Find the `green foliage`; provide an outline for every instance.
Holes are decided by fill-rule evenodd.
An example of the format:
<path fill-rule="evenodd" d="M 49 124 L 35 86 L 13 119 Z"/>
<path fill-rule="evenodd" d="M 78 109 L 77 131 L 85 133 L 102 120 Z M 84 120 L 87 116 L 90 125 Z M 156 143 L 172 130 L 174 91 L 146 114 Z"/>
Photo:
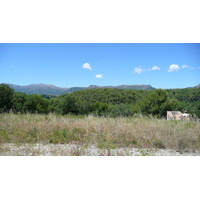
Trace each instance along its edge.
<path fill-rule="evenodd" d="M 44 96 L 33 94 L 29 95 L 19 92 L 14 92 L 8 85 L 2 84 L 0 86 L 0 112 L 8 112 L 11 108 L 16 113 L 27 113 L 25 112 L 45 114 L 52 112 L 63 115 L 69 114 L 78 115 L 86 115 L 91 114 L 99 116 L 107 116 L 111 117 L 124 116 L 135 116 L 137 113 L 145 115 L 152 115 L 156 117 L 165 117 L 168 110 L 179 110 L 183 112 L 186 110 L 195 116 L 200 117 L 200 88 L 183 89 L 163 90 L 159 89 L 155 90 L 134 90 L 126 89 L 108 88 L 88 89 L 79 91 L 69 94 L 56 97 L 57 96 L 42 95 Z"/>
<path fill-rule="evenodd" d="M 69 130 L 66 128 L 62 130 L 58 130 L 54 131 L 53 135 L 51 135 L 51 137 L 49 141 L 51 143 L 62 143 L 69 142 L 71 141 L 67 140 L 69 134 Z"/>
<path fill-rule="evenodd" d="M 39 135 L 40 133 L 38 128 L 34 127 L 33 129 L 29 130 L 28 134 L 31 138 L 32 139 L 36 142 L 38 142 L 39 138 Z"/>
<path fill-rule="evenodd" d="M 67 95 L 61 99 L 60 104 L 60 110 L 62 115 L 71 113 L 75 114 L 79 111 L 77 111 L 77 106 L 75 104 L 75 99 L 72 97 L 68 95 Z"/>
<path fill-rule="evenodd" d="M 68 143 L 81 141 L 84 133 L 85 133 L 85 130 L 83 129 L 78 128 L 72 129 L 70 132 L 66 127 L 65 129 L 59 130 L 55 130 L 53 134 L 51 136 L 49 142 L 52 143 Z"/>
<path fill-rule="evenodd" d="M 135 95 L 140 93 L 142 92 L 138 90 L 130 90 L 111 88 L 107 88 L 105 89 L 89 89 L 76 92 L 71 94 L 76 100 L 80 100 L 81 102 L 94 103 L 98 102 L 103 103 L 110 104 L 108 105 L 124 104 L 129 103 L 127 104 L 134 103 L 136 99 Z"/>
<path fill-rule="evenodd" d="M 108 110 L 107 111 L 107 115 L 110 117 L 125 116 L 125 117 L 132 116 L 139 111 L 136 108 L 129 104 L 121 104 L 119 105 L 113 105 L 109 106 Z"/>
<path fill-rule="evenodd" d="M 92 107 L 92 112 L 99 116 L 104 115 L 108 109 L 109 105 L 108 107 L 108 104 L 104 103 L 101 103 L 97 102 L 93 104 Z"/>
<path fill-rule="evenodd" d="M 0 84 L 0 113 L 3 112 L 8 112 L 12 107 L 13 98 L 14 90 L 7 85 L 5 84 Z"/>
<path fill-rule="evenodd" d="M 61 98 L 53 98 L 49 100 L 48 111 L 52 113 L 54 113 L 61 114 L 62 112 L 62 110 L 60 109 L 62 109 L 60 105 L 61 105 Z"/>
<path fill-rule="evenodd" d="M 179 110 L 183 112 L 187 110 L 188 113 L 191 113 L 195 115 L 200 118 L 200 88 L 190 88 L 188 89 L 175 89 L 167 90 L 169 97 L 170 98 L 174 98 L 178 100 L 179 102 L 179 104 L 177 106 L 177 110 Z"/>
<path fill-rule="evenodd" d="M 3 130 L 0 129 L 0 143 L 3 143 L 8 141 L 9 139 L 9 135 L 11 135 L 7 132 L 9 131 Z"/>
<path fill-rule="evenodd" d="M 34 113 L 48 113 L 48 100 L 41 97 L 40 95 L 32 94 L 33 95 L 28 95 L 26 99 L 26 102 L 24 104 L 24 108 L 27 112 Z"/>
<path fill-rule="evenodd" d="M 27 100 L 27 95 L 25 93 L 17 92 L 15 93 L 14 94 L 13 99 L 13 103 L 12 107 L 13 111 L 19 113 L 17 112 L 24 113 L 26 112 L 26 107 L 24 105 Z"/>
<path fill-rule="evenodd" d="M 153 143 L 155 147 L 162 149 L 165 149 L 165 146 L 161 140 L 157 139 L 153 142 Z"/>
<path fill-rule="evenodd" d="M 167 94 L 164 90 L 158 89 L 160 90 L 156 90 L 152 93 L 146 96 L 142 102 L 141 102 L 140 106 L 143 113 L 147 114 L 151 114 L 156 116 L 161 117 L 163 113 L 163 105 L 167 100 Z"/>

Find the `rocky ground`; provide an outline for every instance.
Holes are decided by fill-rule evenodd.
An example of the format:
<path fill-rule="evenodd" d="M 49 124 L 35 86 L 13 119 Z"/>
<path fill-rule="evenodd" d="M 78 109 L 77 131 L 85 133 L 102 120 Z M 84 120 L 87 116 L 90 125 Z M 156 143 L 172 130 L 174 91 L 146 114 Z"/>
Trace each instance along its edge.
<path fill-rule="evenodd" d="M 0 144 L 0 156 L 200 156 L 200 152 L 176 152 L 175 150 L 163 149 L 145 149 L 129 148 L 114 149 L 108 150 L 100 149 L 92 145 L 93 146 L 87 147 L 83 147 L 75 145 L 69 144 L 40 144 L 42 143 L 36 144 L 23 144 L 3 143 L 5 144 Z"/>

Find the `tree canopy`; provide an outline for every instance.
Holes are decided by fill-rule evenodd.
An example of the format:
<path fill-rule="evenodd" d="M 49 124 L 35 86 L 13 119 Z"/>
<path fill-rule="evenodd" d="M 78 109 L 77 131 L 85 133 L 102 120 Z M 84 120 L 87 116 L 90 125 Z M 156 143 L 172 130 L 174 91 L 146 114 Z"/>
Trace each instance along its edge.
<path fill-rule="evenodd" d="M 27 113 L 25 112 L 34 113 L 38 113 L 45 114 L 51 112 L 63 115 L 67 114 L 82 115 L 88 114 L 101 115 L 113 117 L 120 116 L 132 116 L 137 113 L 141 113 L 145 115 L 152 115 L 158 117 L 165 117 L 168 110 L 179 110 L 183 112 L 187 110 L 188 113 L 196 114 L 200 118 L 200 88 L 177 89 L 165 90 L 160 89 L 154 90 L 133 90 L 112 88 L 88 89 L 56 97 L 55 96 L 43 95 L 44 96 L 33 94 L 29 95 L 19 92 L 14 92 L 14 90 L 7 85 L 1 83 L 0 88 L 0 112 L 8 112 L 11 108 L 14 112 Z"/>
<path fill-rule="evenodd" d="M 14 90 L 15 89 L 13 89 L 7 85 L 5 84 L 0 84 L 0 112 L 5 112 L 9 111 L 12 107 L 13 98 Z"/>

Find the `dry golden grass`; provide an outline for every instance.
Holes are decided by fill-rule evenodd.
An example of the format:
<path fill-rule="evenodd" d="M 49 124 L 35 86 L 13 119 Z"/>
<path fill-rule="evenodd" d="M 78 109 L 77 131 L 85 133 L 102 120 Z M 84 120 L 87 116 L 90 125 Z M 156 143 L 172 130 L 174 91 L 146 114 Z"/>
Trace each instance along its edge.
<path fill-rule="evenodd" d="M 200 125 L 199 121 L 169 121 L 162 119 L 158 119 L 143 117 L 127 118 L 125 117 L 111 118 L 88 116 L 83 117 L 77 116 L 62 116 L 51 114 L 47 115 L 27 114 L 16 114 L 11 113 L 7 114 L 0 114 L 0 143 L 46 143 L 61 144 L 59 143 L 77 144 L 86 147 L 93 145 L 103 149 L 111 149 L 123 147 L 126 148 L 155 148 L 172 149 L 181 152 L 195 152 L 196 150 L 200 150 Z"/>

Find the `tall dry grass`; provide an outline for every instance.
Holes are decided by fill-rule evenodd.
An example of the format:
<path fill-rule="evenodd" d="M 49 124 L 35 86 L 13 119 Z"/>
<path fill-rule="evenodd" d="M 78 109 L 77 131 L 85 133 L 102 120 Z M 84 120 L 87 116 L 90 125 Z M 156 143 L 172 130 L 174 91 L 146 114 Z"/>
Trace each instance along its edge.
<path fill-rule="evenodd" d="M 162 119 L 158 119 L 143 117 L 142 116 L 138 117 L 127 118 L 125 117 L 111 118 L 88 116 L 83 117 L 77 116 L 62 116 L 51 114 L 47 115 L 29 114 L 16 114 L 11 113 L 7 114 L 0 114 L 0 143 L 61 143 L 76 144 L 84 146 L 94 145 L 99 148 L 108 149 L 123 147 L 130 148 L 134 147 L 141 148 L 154 148 L 173 149 L 180 152 L 195 152 L 196 150 L 200 150 L 200 125 L 199 121 L 169 121 Z"/>

